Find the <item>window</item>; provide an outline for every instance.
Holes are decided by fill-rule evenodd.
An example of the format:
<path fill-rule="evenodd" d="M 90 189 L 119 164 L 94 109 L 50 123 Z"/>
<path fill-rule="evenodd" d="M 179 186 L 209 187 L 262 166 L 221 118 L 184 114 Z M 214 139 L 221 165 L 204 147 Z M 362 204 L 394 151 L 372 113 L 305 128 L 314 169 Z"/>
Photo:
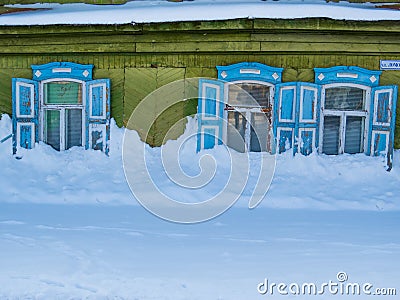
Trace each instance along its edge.
<path fill-rule="evenodd" d="M 63 80 L 64 81 L 54 81 L 43 83 L 43 97 L 42 114 L 44 119 L 41 123 L 41 130 L 43 134 L 43 141 L 59 151 L 68 149 L 75 146 L 83 146 L 83 137 L 84 131 L 82 126 L 82 122 L 84 111 L 82 96 L 82 82 L 79 82 Z"/>
<path fill-rule="evenodd" d="M 229 104 L 226 106 L 228 123 L 227 128 L 227 145 L 232 148 L 240 152 L 250 151 L 257 152 L 271 151 L 271 106 L 271 87 L 265 84 L 253 82 L 239 82 L 229 86 L 228 101 Z"/>
<path fill-rule="evenodd" d="M 323 114 L 322 148 L 322 152 L 329 155 L 334 155 L 344 153 L 354 154 L 364 152 L 365 123 L 368 112 L 366 102 L 368 90 L 366 87 L 356 86 L 334 86 L 325 89 L 325 94 Z"/>
<path fill-rule="evenodd" d="M 14 135 L 13 152 L 16 153 L 19 147 L 30 149 L 34 147 L 36 142 L 42 141 L 59 151 L 67 150 L 75 146 L 81 146 L 87 149 L 101 150 L 107 154 L 108 150 L 110 131 L 110 79 L 104 79 L 92 80 L 92 71 L 93 65 L 83 65 L 66 62 L 58 62 L 41 65 L 32 65 L 33 73 L 33 79 L 13 78 L 12 82 L 13 92 L 13 127 Z"/>

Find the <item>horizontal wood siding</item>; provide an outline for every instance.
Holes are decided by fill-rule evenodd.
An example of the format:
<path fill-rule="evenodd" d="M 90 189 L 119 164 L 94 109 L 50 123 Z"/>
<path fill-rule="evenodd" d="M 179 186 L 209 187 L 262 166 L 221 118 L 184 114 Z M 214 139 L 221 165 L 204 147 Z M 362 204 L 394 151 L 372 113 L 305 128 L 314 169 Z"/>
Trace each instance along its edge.
<path fill-rule="evenodd" d="M 11 77 L 32 78 L 30 65 L 61 61 L 67 61 L 85 64 L 94 64 L 94 78 L 110 78 L 112 85 L 111 90 L 112 116 L 119 126 L 126 125 L 131 114 L 135 108 L 145 97 L 158 88 L 176 80 L 200 77 L 217 78 L 216 66 L 248 61 L 259 62 L 272 66 L 284 68 L 283 82 L 297 81 L 314 82 L 314 67 L 328 67 L 340 65 L 357 66 L 373 70 L 379 70 L 379 59 L 400 59 L 400 23 L 391 21 L 373 22 L 363 22 L 322 19 L 278 20 L 244 19 L 239 20 L 159 23 L 158 24 L 67 26 L 29 26 L 0 27 L 0 113 L 11 113 Z M 154 115 L 158 107 L 148 108 L 148 115 L 138 117 L 155 120 L 148 137 L 144 137 L 140 127 L 135 129 L 152 145 L 158 145 L 162 143 L 169 127 L 185 116 L 196 113 L 196 86 L 192 85 L 187 92 L 193 99 L 176 105 L 168 109 L 160 116 Z M 400 84 L 400 76 L 398 71 L 383 71 L 381 84 Z M 400 108 L 397 115 L 395 146 L 400 149 Z M 176 128 L 175 134 L 182 132 L 185 121 Z"/>

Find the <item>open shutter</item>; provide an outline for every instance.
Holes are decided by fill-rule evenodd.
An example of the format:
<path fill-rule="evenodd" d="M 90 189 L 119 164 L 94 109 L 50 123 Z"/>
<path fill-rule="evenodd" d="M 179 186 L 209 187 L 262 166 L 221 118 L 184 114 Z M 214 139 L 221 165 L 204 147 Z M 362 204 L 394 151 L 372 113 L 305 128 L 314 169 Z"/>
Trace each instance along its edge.
<path fill-rule="evenodd" d="M 13 129 L 13 153 L 15 154 L 20 147 L 28 149 L 33 149 L 35 142 L 38 142 L 38 116 L 39 102 L 38 91 L 39 83 L 35 81 L 21 78 L 12 78 L 12 97 Z"/>
<path fill-rule="evenodd" d="M 368 138 L 370 146 L 367 153 L 373 156 L 384 155 L 387 157 L 387 165 L 390 169 L 392 165 L 393 150 L 394 144 L 394 133 L 397 96 L 397 86 L 380 86 L 372 89 L 371 98 L 371 114 L 370 119 L 369 134 Z"/>
<path fill-rule="evenodd" d="M 299 95 L 298 132 L 298 152 L 304 155 L 309 155 L 317 147 L 318 143 L 318 126 L 319 122 L 320 100 L 320 86 L 315 84 L 299 82 L 297 86 L 299 91 Z"/>
<path fill-rule="evenodd" d="M 86 141 L 85 145 L 86 149 L 100 150 L 104 152 L 108 155 L 109 150 L 110 128 L 110 79 L 101 79 L 86 82 Z"/>
<path fill-rule="evenodd" d="M 294 147 L 295 135 L 296 131 L 296 127 L 297 87 L 297 83 L 286 83 L 282 84 L 277 84 L 275 91 L 275 101 L 274 105 L 275 109 L 274 120 L 274 134 L 277 140 L 276 145 L 277 149 L 276 150 L 277 153 L 282 153 Z M 295 152 L 298 151 L 294 149 Z"/>
<path fill-rule="evenodd" d="M 199 79 L 198 117 L 197 151 L 204 149 L 210 149 L 218 144 L 222 144 L 223 132 L 223 127 L 224 99 L 224 82 L 215 80 Z"/>

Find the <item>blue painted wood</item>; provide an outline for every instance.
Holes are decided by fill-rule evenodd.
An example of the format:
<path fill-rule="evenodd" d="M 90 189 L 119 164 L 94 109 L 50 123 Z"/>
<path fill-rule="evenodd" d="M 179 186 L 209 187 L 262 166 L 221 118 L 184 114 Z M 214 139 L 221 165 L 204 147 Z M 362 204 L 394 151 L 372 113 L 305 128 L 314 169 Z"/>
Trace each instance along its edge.
<path fill-rule="evenodd" d="M 371 155 L 381 155 L 382 151 L 386 149 L 387 165 L 390 170 L 393 158 L 394 137 L 396 110 L 397 94 L 398 90 L 397 86 L 380 86 L 372 89 L 371 94 L 370 119 L 370 123 L 368 131 L 368 141 L 369 149 L 367 149 L 366 154 Z M 386 147 L 386 143 L 388 143 L 388 150 Z M 377 105 L 375 107 L 375 101 Z"/>
<path fill-rule="evenodd" d="M 93 65 L 90 64 L 86 65 L 79 64 L 68 62 L 54 62 L 46 64 L 38 65 L 33 65 L 31 66 L 33 74 L 33 80 L 40 81 L 53 78 L 72 78 L 84 81 L 88 81 L 92 80 L 92 75 Z"/>
<path fill-rule="evenodd" d="M 18 146 L 28 149 L 35 147 L 32 141 L 38 142 L 39 133 L 38 130 L 39 92 L 39 83 L 35 81 L 21 78 L 12 78 L 12 107 L 13 153 L 16 154 Z"/>
<path fill-rule="evenodd" d="M 224 82 L 216 80 L 200 79 L 199 84 L 198 111 L 198 116 L 197 152 L 203 149 L 212 149 L 216 144 L 216 139 L 218 144 L 222 144 L 223 134 L 223 115 L 225 106 L 224 91 Z"/>
<path fill-rule="evenodd" d="M 300 153 L 304 155 L 308 155 L 312 153 L 313 151 L 315 138 L 314 133 L 313 131 L 301 131 L 300 138 Z"/>
<path fill-rule="evenodd" d="M 314 68 L 315 74 L 315 83 L 319 84 L 342 83 L 351 83 L 364 85 L 372 87 L 379 85 L 379 81 L 382 71 L 374 71 L 358 67 L 352 66 L 335 66 L 337 67 L 325 68 Z"/>
<path fill-rule="evenodd" d="M 281 128 L 279 138 L 278 144 L 277 145 L 278 149 L 277 151 L 279 154 L 287 151 L 288 150 L 293 148 L 293 143 L 292 145 L 293 139 L 293 129 L 291 130 L 288 128 Z"/>
<path fill-rule="evenodd" d="M 248 80 L 253 80 L 267 82 L 274 84 L 282 83 L 282 76 L 283 68 L 278 68 L 265 65 L 260 63 L 252 62 L 244 62 L 225 66 L 217 66 L 218 74 L 218 79 L 229 82 L 235 81 Z"/>
<path fill-rule="evenodd" d="M 301 132 L 303 136 L 296 135 L 299 137 L 300 151 L 303 155 L 308 155 L 312 153 L 314 149 L 318 147 L 319 139 L 319 124 L 320 118 L 321 96 L 321 86 L 316 84 L 300 82 L 298 82 L 297 87 L 298 92 L 298 96 L 297 103 L 298 103 L 297 110 L 296 123 L 298 128 L 313 129 L 315 130 L 315 134 L 309 130 Z"/>
<path fill-rule="evenodd" d="M 282 144 L 282 139 L 278 137 L 279 133 L 282 135 L 284 128 L 292 128 L 294 144 L 290 143 L 293 149 L 293 154 L 299 153 L 299 144 L 309 147 L 300 151 L 303 154 L 310 154 L 314 148 L 318 147 L 319 123 L 319 117 L 321 90 L 321 86 L 316 84 L 300 82 L 293 82 L 291 83 L 285 83 L 276 85 L 275 93 L 274 114 L 274 120 L 273 125 L 274 135 L 279 138 L 278 145 L 278 152 L 281 153 L 285 149 Z M 307 139 L 306 144 L 302 143 L 302 138 L 299 134 L 301 128 L 310 129 L 315 129 L 315 134 L 310 135 L 307 130 Z M 289 133 L 285 131 L 285 140 Z"/>
<path fill-rule="evenodd" d="M 277 84 L 275 88 L 274 105 L 274 111 L 273 130 L 275 138 L 277 141 L 277 145 L 278 149 L 276 150 L 279 154 L 288 150 L 288 145 L 294 150 L 295 144 L 294 146 L 291 139 L 289 144 L 285 141 L 289 138 L 296 140 L 296 119 L 292 112 L 297 105 L 297 96 L 298 90 L 296 82 L 289 83 Z"/>
<path fill-rule="evenodd" d="M 103 150 L 107 156 L 109 153 L 110 127 L 110 79 L 99 79 L 86 82 L 86 108 L 85 112 L 86 120 L 86 135 L 85 148 L 87 149 L 91 148 L 97 150 Z M 105 138 L 103 138 L 105 134 Z"/>
<path fill-rule="evenodd" d="M 378 133 L 374 135 L 373 146 L 373 156 L 386 155 L 387 155 L 386 151 L 387 151 L 386 147 L 388 136 L 387 134 L 382 133 Z"/>
<path fill-rule="evenodd" d="M 0 140 L 0 143 L 3 143 L 13 136 L 12 132 L 11 134 L 10 134 L 7 136 Z"/>

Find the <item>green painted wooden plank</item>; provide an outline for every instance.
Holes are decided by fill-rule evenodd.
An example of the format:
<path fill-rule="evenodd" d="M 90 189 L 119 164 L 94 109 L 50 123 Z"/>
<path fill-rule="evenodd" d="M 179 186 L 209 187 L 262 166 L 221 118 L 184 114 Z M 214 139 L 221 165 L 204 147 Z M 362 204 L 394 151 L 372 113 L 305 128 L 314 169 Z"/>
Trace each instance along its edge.
<path fill-rule="evenodd" d="M 377 32 L 373 34 L 357 33 L 359 32 L 346 33 L 334 32 L 332 33 L 326 32 L 322 34 L 321 33 L 309 31 L 309 32 L 294 33 L 290 32 L 274 33 L 261 33 L 251 34 L 251 41 L 272 42 L 302 42 L 306 41 L 312 43 L 321 43 L 332 44 L 341 43 L 364 44 L 399 44 L 400 42 L 397 33 L 383 32 Z"/>
<path fill-rule="evenodd" d="M 260 42 L 197 42 L 175 43 L 156 43 L 136 43 L 136 52 L 174 52 L 172 53 L 181 52 L 196 52 L 235 51 L 260 51 Z"/>
<path fill-rule="evenodd" d="M 50 44 L 45 47 L 41 45 L 36 46 L 32 45 L 22 46 L 12 46 L 2 47 L 1 52 L 6 54 L 11 53 L 19 53 L 23 54 L 36 53 L 43 53 L 45 50 L 45 53 L 80 53 L 95 52 L 99 53 L 116 52 L 135 52 L 135 44 L 125 43 L 117 43 L 91 44 L 87 43 L 85 44 L 77 44 L 71 45 L 67 44 L 53 45 Z"/>
<path fill-rule="evenodd" d="M 221 42 L 246 41 L 251 41 L 251 35 L 248 31 L 240 32 L 230 32 L 232 31 L 224 32 L 203 32 L 205 31 L 197 32 L 179 32 L 179 35 L 175 32 L 166 32 L 163 31 L 159 32 L 145 32 L 140 35 L 130 35 L 133 41 L 138 43 L 147 42 L 157 43 L 164 42 L 180 42 L 178 43 L 187 42 L 210 42 L 214 41 Z"/>
<path fill-rule="evenodd" d="M 95 68 L 93 76 L 95 78 L 93 79 L 110 78 L 111 82 L 111 117 L 115 119 L 116 122 L 119 127 L 123 126 L 124 101 L 125 78 L 125 74 L 124 69 L 101 69 Z"/>
<path fill-rule="evenodd" d="M 274 30 L 278 32 L 280 31 L 295 30 L 299 32 L 303 30 L 311 30 L 314 32 L 336 31 L 353 33 L 357 34 L 357 32 L 399 32 L 400 28 L 399 22 L 395 21 L 360 21 L 340 20 L 336 20 L 325 18 L 305 18 L 301 19 L 253 19 L 253 30 Z"/>
<path fill-rule="evenodd" d="M 178 22 L 149 23 L 143 24 L 143 30 L 146 31 L 186 31 L 209 30 L 230 30 L 228 29 L 237 30 L 243 29 L 250 30 L 253 28 L 253 21 L 249 19 L 236 19 L 234 20 L 228 20 L 206 21 L 200 21 Z"/>
<path fill-rule="evenodd" d="M 82 44 L 111 44 L 115 43 L 120 44 L 134 44 L 134 35 L 128 34 L 120 35 L 122 34 L 112 34 L 114 35 L 106 34 L 99 35 L 87 34 L 80 34 L 68 35 L 68 36 L 60 34 L 35 34 L 37 35 L 14 36 L 16 35 L 8 36 L 0 36 L 0 46 L 34 46 L 45 45 L 46 47 L 49 45 L 77 45 L 77 47 Z"/>
<path fill-rule="evenodd" d="M 300 52 L 304 53 L 311 52 L 328 52 L 332 53 L 336 52 L 345 53 L 343 52 L 358 53 L 397 53 L 399 50 L 399 46 L 396 44 L 362 44 L 340 43 L 330 44 L 332 43 L 323 43 L 301 42 L 261 42 L 261 51 L 270 52 Z"/>
<path fill-rule="evenodd" d="M 130 117 L 132 113 L 138 104 L 149 94 L 156 89 L 157 85 L 157 69 L 153 68 L 125 68 L 125 78 L 124 101 L 124 110 L 123 114 L 124 124 L 127 125 Z M 154 114 L 155 108 L 149 108 L 147 116 L 139 116 L 139 118 L 147 119 L 148 118 L 154 119 Z M 144 133 L 140 128 L 130 128 L 138 131 L 142 138 Z M 135 125 L 141 123 L 140 120 L 136 120 Z"/>
<path fill-rule="evenodd" d="M 142 34 L 142 24 L 113 24 L 112 26 L 103 24 L 87 25 L 65 24 L 61 25 L 33 25 L 25 26 L 21 25 L 15 26 L 0 26 L 0 35 L 13 35 L 13 34 L 22 36 L 26 35 L 30 36 L 36 34 L 42 35 L 53 34 L 83 34 L 87 33 L 92 34 L 102 34 L 119 33 Z"/>

